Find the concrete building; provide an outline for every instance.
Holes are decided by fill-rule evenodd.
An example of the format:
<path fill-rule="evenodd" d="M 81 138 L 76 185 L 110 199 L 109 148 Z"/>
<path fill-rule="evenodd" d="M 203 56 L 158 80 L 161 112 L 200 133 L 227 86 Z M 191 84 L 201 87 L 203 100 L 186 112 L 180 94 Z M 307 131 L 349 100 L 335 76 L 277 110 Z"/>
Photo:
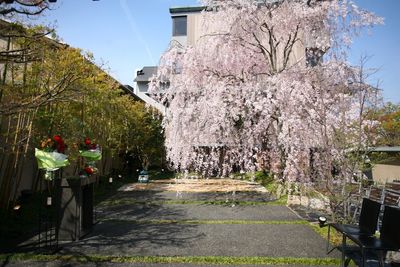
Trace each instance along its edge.
<path fill-rule="evenodd" d="M 193 45 L 200 37 L 200 17 L 201 11 L 205 9 L 205 7 L 174 7 L 169 10 L 171 15 L 172 23 L 172 32 L 171 43 L 175 42 L 177 44 L 182 46 Z M 151 106 L 159 110 L 163 115 L 165 112 L 165 107 L 149 96 L 148 91 L 148 87 L 151 77 L 157 73 L 157 66 L 145 66 L 143 69 L 136 71 L 134 82 L 135 82 L 134 89 L 134 93 L 145 102 Z"/>
<path fill-rule="evenodd" d="M 174 7 L 169 10 L 171 15 L 172 23 L 172 42 L 176 42 L 183 46 L 194 45 L 200 37 L 201 17 L 201 11 L 205 10 L 205 7 Z"/>
<path fill-rule="evenodd" d="M 202 21 L 201 12 L 207 9 L 203 6 L 196 6 L 194 7 L 173 7 L 169 9 L 172 22 L 172 29 L 171 44 L 177 45 L 182 47 L 194 45 L 204 33 L 204 29 L 202 27 Z M 299 32 L 299 38 L 303 41 L 294 43 L 291 55 L 288 62 L 288 65 L 301 64 L 306 64 L 309 66 L 313 66 L 319 63 L 322 57 L 323 52 L 315 48 L 315 37 L 306 37 L 303 32 Z M 136 72 L 134 82 L 135 94 L 148 104 L 158 109 L 163 113 L 165 112 L 165 108 L 149 96 L 148 91 L 148 85 L 151 77 L 157 73 L 157 66 L 147 66 Z M 282 45 L 277 48 L 279 54 L 283 54 L 284 47 Z M 284 62 L 278 63 L 278 67 L 282 66 Z M 207 29 L 207 32 L 213 32 L 213 29 Z M 318 33 L 319 37 L 323 36 L 323 33 Z"/>
<path fill-rule="evenodd" d="M 150 79 L 157 73 L 157 67 L 155 66 L 149 66 L 135 72 L 136 76 L 134 81 L 135 83 L 133 93 L 138 97 L 147 104 L 155 108 L 161 112 L 163 114 L 165 114 L 165 107 L 161 104 L 152 98 L 150 97 L 148 92 Z"/>

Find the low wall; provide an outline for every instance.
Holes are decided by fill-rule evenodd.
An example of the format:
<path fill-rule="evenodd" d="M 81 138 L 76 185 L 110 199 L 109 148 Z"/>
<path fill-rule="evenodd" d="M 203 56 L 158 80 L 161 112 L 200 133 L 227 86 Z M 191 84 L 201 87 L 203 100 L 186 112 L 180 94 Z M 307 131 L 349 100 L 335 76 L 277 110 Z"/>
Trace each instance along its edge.
<path fill-rule="evenodd" d="M 400 180 L 400 162 L 389 162 L 391 163 L 378 164 L 374 165 L 372 169 L 372 173 L 373 179 L 375 182 L 382 183 L 391 182 L 394 180 Z"/>
<path fill-rule="evenodd" d="M 328 200 L 324 199 L 316 198 L 312 198 L 305 196 L 293 195 L 289 195 L 287 204 L 290 205 L 300 205 L 309 208 L 317 210 L 320 210 L 329 211 L 330 209 Z"/>

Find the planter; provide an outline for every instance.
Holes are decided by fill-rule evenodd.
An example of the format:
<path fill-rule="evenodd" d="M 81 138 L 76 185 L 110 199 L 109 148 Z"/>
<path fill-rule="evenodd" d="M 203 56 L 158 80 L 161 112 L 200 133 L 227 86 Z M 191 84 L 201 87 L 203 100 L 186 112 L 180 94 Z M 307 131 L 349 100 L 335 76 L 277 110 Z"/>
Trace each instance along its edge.
<path fill-rule="evenodd" d="M 149 176 L 147 171 L 141 171 L 138 178 L 138 182 L 141 183 L 148 183 L 149 181 Z"/>

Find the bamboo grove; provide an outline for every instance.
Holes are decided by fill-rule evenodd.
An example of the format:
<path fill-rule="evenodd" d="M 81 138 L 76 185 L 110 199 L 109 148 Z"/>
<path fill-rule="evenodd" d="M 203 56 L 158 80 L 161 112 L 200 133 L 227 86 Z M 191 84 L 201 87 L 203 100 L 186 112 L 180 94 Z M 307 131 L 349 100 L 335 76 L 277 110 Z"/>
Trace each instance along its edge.
<path fill-rule="evenodd" d="M 47 37 L 52 31 L 44 27 L 27 28 L 17 24 L 0 21 L 0 175 L 0 208 L 8 208 L 15 200 L 21 184 L 27 176 L 32 176 L 31 189 L 37 190 L 40 174 L 35 165 L 33 151 L 43 139 L 57 134 L 62 135 L 68 145 L 69 158 L 75 161 L 74 154 L 77 150 L 76 144 L 86 137 L 94 139 L 103 147 L 103 161 L 111 160 L 119 155 L 130 153 L 145 167 L 162 162 L 163 152 L 163 136 L 160 123 L 160 115 L 155 111 L 148 108 L 142 103 L 134 100 L 131 95 L 122 92 L 121 85 L 95 64 L 92 55 L 58 42 L 53 34 L 52 38 Z M 110 171 L 103 168 L 100 174 Z M 32 168 L 32 173 L 25 174 Z"/>

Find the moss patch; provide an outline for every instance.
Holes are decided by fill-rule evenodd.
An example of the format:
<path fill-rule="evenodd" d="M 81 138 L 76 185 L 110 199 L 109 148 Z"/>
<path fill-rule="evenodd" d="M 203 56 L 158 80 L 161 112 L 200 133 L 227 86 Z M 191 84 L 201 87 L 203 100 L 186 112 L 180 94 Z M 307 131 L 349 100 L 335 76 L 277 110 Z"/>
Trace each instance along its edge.
<path fill-rule="evenodd" d="M 176 263 L 199 264 L 231 264 L 235 265 L 244 264 L 267 265 L 285 265 L 289 264 L 312 265 L 322 266 L 327 265 L 337 265 L 341 262 L 339 259 L 329 258 L 299 258 L 289 257 L 285 258 L 263 257 L 234 257 L 212 256 L 205 256 L 195 257 L 197 256 L 181 257 L 177 256 L 173 257 L 151 256 L 116 256 L 94 255 L 79 256 L 71 255 L 54 255 L 32 254 L 26 253 L 24 254 L 4 254 L 0 255 L 0 260 L 4 261 L 6 260 L 10 262 L 15 261 L 60 261 L 85 263 L 90 262 L 102 262 L 125 263 Z"/>
<path fill-rule="evenodd" d="M 333 228 L 331 226 L 330 233 L 330 242 L 332 246 L 341 246 L 342 242 L 342 234 L 338 232 Z M 316 232 L 322 237 L 326 240 L 327 240 L 328 234 L 328 227 L 324 227 L 320 228 L 318 224 L 316 224 L 310 223 L 310 225 L 315 232 Z M 354 245 L 356 244 L 352 241 L 348 239 L 347 240 L 347 245 Z"/>

